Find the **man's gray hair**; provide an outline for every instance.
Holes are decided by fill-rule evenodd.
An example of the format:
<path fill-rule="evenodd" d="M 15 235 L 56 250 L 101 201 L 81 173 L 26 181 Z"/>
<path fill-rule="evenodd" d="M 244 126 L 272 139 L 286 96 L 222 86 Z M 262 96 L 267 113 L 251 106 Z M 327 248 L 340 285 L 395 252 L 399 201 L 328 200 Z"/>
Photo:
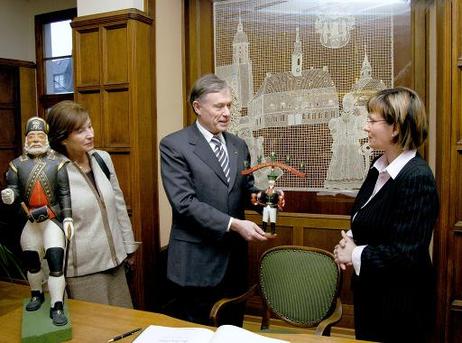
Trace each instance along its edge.
<path fill-rule="evenodd" d="M 210 93 L 216 93 L 220 92 L 225 89 L 229 89 L 228 84 L 223 80 L 218 77 L 214 74 L 206 74 L 198 79 L 194 84 L 191 90 L 190 96 L 189 97 L 189 101 L 194 110 L 193 102 L 202 97 Z"/>

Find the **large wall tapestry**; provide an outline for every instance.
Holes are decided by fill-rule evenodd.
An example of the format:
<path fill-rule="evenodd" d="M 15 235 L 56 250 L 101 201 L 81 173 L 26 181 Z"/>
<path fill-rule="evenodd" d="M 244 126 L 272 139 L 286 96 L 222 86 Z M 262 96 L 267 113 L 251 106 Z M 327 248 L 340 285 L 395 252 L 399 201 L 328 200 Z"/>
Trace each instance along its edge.
<path fill-rule="evenodd" d="M 357 190 L 361 184 L 369 166 L 372 153 L 367 143 L 367 135 L 363 130 L 367 114 L 365 105 L 370 95 L 383 88 L 393 86 L 393 59 L 394 17 L 409 11 L 409 2 L 404 0 L 370 1 L 289 0 L 285 1 L 258 0 L 244 1 L 229 0 L 214 2 L 215 72 L 229 83 L 233 91 L 232 124 L 230 130 L 245 139 L 251 151 L 252 165 L 272 158 L 290 165 L 308 174 L 303 180 L 286 172 L 278 181 L 278 186 L 287 190 L 347 192 Z M 266 181 L 266 175 L 262 172 L 256 174 L 257 182 L 261 187 Z"/>

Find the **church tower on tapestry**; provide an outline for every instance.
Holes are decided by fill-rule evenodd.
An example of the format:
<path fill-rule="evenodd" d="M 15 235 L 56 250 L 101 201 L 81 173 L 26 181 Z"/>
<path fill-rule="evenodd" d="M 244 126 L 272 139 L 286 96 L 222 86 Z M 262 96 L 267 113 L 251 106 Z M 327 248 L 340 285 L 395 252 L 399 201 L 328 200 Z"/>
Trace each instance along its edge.
<path fill-rule="evenodd" d="M 249 102 L 253 96 L 253 86 L 252 63 L 249 52 L 249 42 L 247 34 L 244 31 L 243 25 L 240 13 L 239 14 L 239 21 L 236 32 L 233 39 L 232 46 L 232 65 L 224 65 L 216 68 L 216 74 L 223 79 L 227 81 L 236 94 L 240 109 L 248 106 Z"/>
<path fill-rule="evenodd" d="M 300 38 L 299 35 L 299 27 L 297 27 L 296 30 L 296 39 L 294 43 L 294 49 L 292 55 L 292 74 L 295 76 L 301 76 L 302 74 L 302 59 L 303 55 Z"/>

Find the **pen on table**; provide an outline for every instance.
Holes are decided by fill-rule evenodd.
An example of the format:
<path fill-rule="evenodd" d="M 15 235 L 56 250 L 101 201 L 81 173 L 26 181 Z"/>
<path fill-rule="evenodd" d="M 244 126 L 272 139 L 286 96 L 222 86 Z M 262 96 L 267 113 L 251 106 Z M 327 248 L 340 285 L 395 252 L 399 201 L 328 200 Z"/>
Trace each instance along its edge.
<path fill-rule="evenodd" d="M 110 343 L 121 339 L 134 334 L 135 333 L 141 330 L 143 328 L 138 328 L 131 330 L 125 333 L 123 333 L 108 340 L 107 343 Z"/>

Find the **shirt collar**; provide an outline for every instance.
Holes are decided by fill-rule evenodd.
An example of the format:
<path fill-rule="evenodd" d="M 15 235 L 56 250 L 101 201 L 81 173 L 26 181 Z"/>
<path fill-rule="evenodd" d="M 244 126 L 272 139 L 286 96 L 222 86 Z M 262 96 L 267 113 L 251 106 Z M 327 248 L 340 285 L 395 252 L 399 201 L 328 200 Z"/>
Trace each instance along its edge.
<path fill-rule="evenodd" d="M 398 174 L 409 161 L 416 156 L 416 148 L 411 150 L 405 150 L 396 158 L 389 164 L 387 164 L 386 157 L 387 156 L 383 155 L 378 159 L 376 161 L 373 166 L 375 168 L 381 173 L 386 171 L 392 179 L 395 179 Z"/>
<path fill-rule="evenodd" d="M 214 135 L 200 124 L 198 120 L 196 120 L 196 123 L 197 127 L 208 143 L 210 143 Z M 223 136 L 224 135 L 220 133 L 215 136 L 218 136 L 223 144 L 225 143 L 225 141 Z"/>

